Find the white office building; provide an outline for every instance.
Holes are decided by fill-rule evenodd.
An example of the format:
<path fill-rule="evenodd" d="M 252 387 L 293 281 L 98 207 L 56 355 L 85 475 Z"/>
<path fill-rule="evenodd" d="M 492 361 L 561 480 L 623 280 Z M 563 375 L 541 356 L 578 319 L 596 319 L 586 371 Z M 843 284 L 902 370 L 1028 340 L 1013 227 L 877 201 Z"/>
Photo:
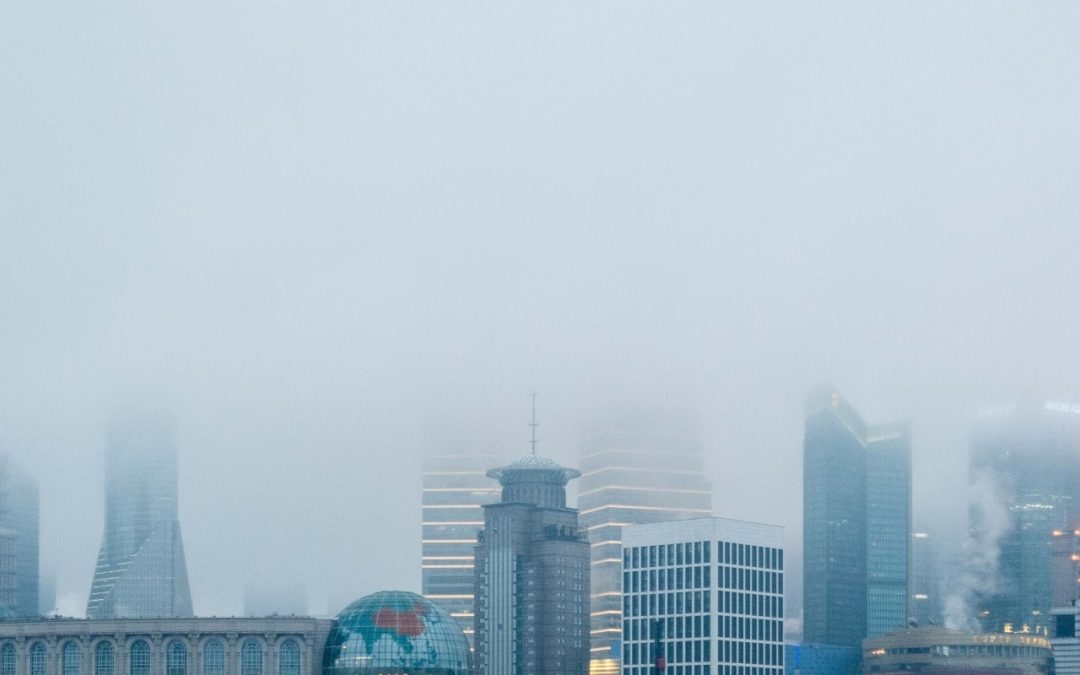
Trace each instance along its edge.
<path fill-rule="evenodd" d="M 622 675 L 655 675 L 658 662 L 663 661 L 664 675 L 781 675 L 784 671 L 783 618 L 783 531 L 782 527 L 721 518 L 707 518 L 625 527 L 622 533 L 623 587 Z"/>
<path fill-rule="evenodd" d="M 1080 613 L 1080 607 L 1072 605 L 1064 607 L 1053 608 L 1052 613 L 1054 630 L 1051 639 L 1056 675 L 1080 675 L 1080 633 L 1078 629 Z"/>

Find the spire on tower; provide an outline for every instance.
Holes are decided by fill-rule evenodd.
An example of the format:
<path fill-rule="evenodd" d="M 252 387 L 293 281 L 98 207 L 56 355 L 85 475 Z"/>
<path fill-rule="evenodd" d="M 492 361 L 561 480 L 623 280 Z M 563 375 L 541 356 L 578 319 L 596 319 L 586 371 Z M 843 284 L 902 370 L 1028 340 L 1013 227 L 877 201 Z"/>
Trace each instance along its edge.
<path fill-rule="evenodd" d="M 531 448 L 531 453 L 535 455 L 536 453 L 536 447 L 538 442 L 536 436 L 536 429 L 538 425 L 536 421 L 536 393 L 532 392 L 532 412 L 530 425 L 531 431 L 531 438 L 530 442 Z"/>

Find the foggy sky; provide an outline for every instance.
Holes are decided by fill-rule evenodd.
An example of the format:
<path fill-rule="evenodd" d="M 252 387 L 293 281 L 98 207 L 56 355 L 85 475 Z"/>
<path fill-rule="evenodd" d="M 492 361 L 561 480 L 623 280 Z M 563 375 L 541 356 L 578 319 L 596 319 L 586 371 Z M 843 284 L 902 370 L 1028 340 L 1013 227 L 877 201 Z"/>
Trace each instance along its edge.
<path fill-rule="evenodd" d="M 239 613 L 245 581 L 301 580 L 316 612 L 336 612 L 345 601 L 382 588 L 419 589 L 419 450 L 449 433 L 495 440 L 508 459 L 528 450 L 529 392 L 539 391 L 540 451 L 574 465 L 580 432 L 595 416 L 624 407 L 678 411 L 700 423 L 719 515 L 782 524 L 794 559 L 800 553 L 802 404 L 809 388 L 832 382 L 871 423 L 911 418 L 915 428 L 915 517 L 960 523 L 968 426 L 976 407 L 1022 394 L 1080 399 L 1080 39 L 1080 6 L 1073 2 L 654 3 L 624 2 L 489 3 L 147 4 L 9 4 L 0 9 L 0 444 L 41 482 L 43 569 L 56 571 L 61 611 L 82 614 L 103 526 L 103 431 L 116 411 L 147 402 L 171 411 L 178 433 L 182 524 L 196 612 Z"/>

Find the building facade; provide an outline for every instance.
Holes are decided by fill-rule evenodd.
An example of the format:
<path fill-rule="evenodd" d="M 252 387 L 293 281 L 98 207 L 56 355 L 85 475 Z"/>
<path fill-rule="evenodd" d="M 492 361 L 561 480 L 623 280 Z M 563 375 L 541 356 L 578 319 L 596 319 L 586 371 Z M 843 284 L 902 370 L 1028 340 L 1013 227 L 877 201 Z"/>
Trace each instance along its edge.
<path fill-rule="evenodd" d="M 1052 609 L 1052 619 L 1054 626 L 1051 639 L 1055 667 L 1054 671 L 1056 675 L 1080 675 L 1080 632 L 1078 632 L 1078 617 L 1080 617 L 1080 608 L 1073 604 Z"/>
<path fill-rule="evenodd" d="M 448 612 L 459 623 L 472 646 L 474 631 L 474 617 L 473 613 L 475 573 L 474 557 L 477 534 L 484 524 L 483 506 L 497 501 L 500 493 L 499 485 L 487 475 L 487 470 L 498 462 L 493 454 L 477 454 L 472 448 L 465 446 L 439 452 L 428 452 L 423 458 L 422 517 L 422 592 L 425 597 Z"/>
<path fill-rule="evenodd" d="M 621 611 L 621 531 L 625 526 L 710 516 L 712 511 L 712 488 L 704 473 L 704 460 L 700 440 L 679 423 L 640 415 L 629 415 L 605 421 L 584 436 L 580 453 L 581 479 L 578 484 L 578 503 L 582 525 L 586 528 L 591 544 L 591 675 L 611 675 L 619 672 L 622 616 Z"/>
<path fill-rule="evenodd" d="M 489 471 L 488 475 L 501 483 L 501 502 L 484 506 L 484 525 L 475 548 L 475 656 L 479 675 L 585 675 L 589 669 L 589 544 L 584 530 L 579 526 L 577 511 L 566 506 L 566 482 L 581 475 L 577 470 L 562 467 L 550 460 L 531 453 L 510 465 Z"/>
<path fill-rule="evenodd" d="M 942 554 L 938 547 L 936 538 L 928 532 L 917 531 L 912 534 L 911 556 L 912 560 L 910 600 L 911 616 L 918 625 L 943 624 L 942 602 Z"/>
<path fill-rule="evenodd" d="M 852 407 L 833 389 L 812 393 L 807 402 L 804 445 L 804 643 L 858 647 L 863 638 L 907 624 L 910 565 L 911 511 L 911 435 L 906 423 L 869 427 Z"/>
<path fill-rule="evenodd" d="M 908 675 L 913 672 L 929 675 L 1045 675 L 1052 672 L 1052 654 L 1050 641 L 1042 636 L 996 633 L 976 634 L 933 626 L 901 629 L 885 635 L 866 639 L 863 643 L 863 673 L 878 675 Z"/>
<path fill-rule="evenodd" d="M 989 631 L 1049 634 L 1051 627 L 1050 613 L 1054 592 L 1052 549 L 1054 531 L 1068 531 L 1069 524 L 1080 512 L 1080 406 L 1053 401 L 1001 405 L 981 411 L 973 427 L 970 441 L 972 482 L 989 480 L 1008 510 L 1009 525 L 996 541 L 999 551 L 997 572 L 1001 582 L 975 599 L 983 629 Z M 978 537 L 986 528 L 983 521 L 985 514 L 973 509 L 971 516 L 971 529 Z"/>
<path fill-rule="evenodd" d="M 11 616 L 30 617 L 38 615 L 40 575 L 39 566 L 39 490 L 35 481 L 6 456 L 0 456 L 0 606 L 6 609 Z"/>
<path fill-rule="evenodd" d="M 781 675 L 784 671 L 784 564 L 782 527 L 718 518 L 709 518 L 625 527 L 622 546 L 623 586 L 622 675 L 654 675 L 660 665 L 668 675 Z"/>
<path fill-rule="evenodd" d="M 0 621 L 0 668 L 4 673 L 23 675 L 320 675 L 322 671 L 322 649 L 334 621 L 309 618 L 277 618 L 249 619 L 202 618 L 198 619 L 124 619 L 110 620 L 54 619 L 30 621 Z"/>
<path fill-rule="evenodd" d="M 106 440 L 106 490 L 105 527 L 87 607 L 87 616 L 94 619 L 119 618 L 189 617 L 193 613 L 178 514 L 177 448 L 167 424 L 145 419 L 112 428 Z"/>

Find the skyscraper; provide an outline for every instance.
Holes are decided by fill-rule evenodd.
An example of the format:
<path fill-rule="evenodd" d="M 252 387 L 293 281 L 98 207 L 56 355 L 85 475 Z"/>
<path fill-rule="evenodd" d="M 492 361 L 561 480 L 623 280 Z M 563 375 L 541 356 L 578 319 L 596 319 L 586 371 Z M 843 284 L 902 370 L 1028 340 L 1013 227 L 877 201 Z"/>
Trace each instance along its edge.
<path fill-rule="evenodd" d="M 863 638 L 901 627 L 906 623 L 910 561 L 911 503 L 910 430 L 903 424 L 869 428 L 853 408 L 833 389 L 819 391 L 808 398 L 805 426 L 804 455 L 804 642 L 857 648 Z"/>
<path fill-rule="evenodd" d="M 474 557 L 477 534 L 484 522 L 483 506 L 497 501 L 500 493 L 499 485 L 487 475 L 487 470 L 497 463 L 494 455 L 476 451 L 474 442 L 448 442 L 443 438 L 442 449 L 425 453 L 423 460 L 422 527 L 422 592 L 425 597 L 446 611 L 460 624 L 472 647 L 474 642 L 474 618 L 473 613 L 475 573 Z"/>
<path fill-rule="evenodd" d="M 532 453 L 503 468 L 492 469 L 488 474 L 502 485 L 501 502 L 484 506 L 484 527 L 475 550 L 476 571 L 475 630 L 477 667 L 480 675 L 586 675 L 589 667 L 589 544 L 585 533 L 578 525 L 578 511 L 566 507 L 566 483 L 581 474 L 576 470 L 563 467 L 551 460 Z"/>
<path fill-rule="evenodd" d="M 1080 509 L 1080 406 L 1056 401 L 1011 404 L 985 409 L 979 413 L 971 434 L 971 481 L 989 481 L 1007 514 L 1004 526 L 976 508 L 971 511 L 971 527 L 977 539 L 993 539 L 999 550 L 997 576 L 999 582 L 976 599 L 979 619 L 984 630 L 1049 633 L 1051 626 L 1050 612 L 1053 592 L 1051 542 L 1054 530 L 1069 531 L 1069 525 Z"/>
<path fill-rule="evenodd" d="M 143 419 L 112 428 L 106 440 L 106 491 L 105 528 L 87 608 L 88 618 L 110 618 L 187 617 L 193 614 L 178 514 L 177 451 L 170 428 L 158 420 Z"/>
<path fill-rule="evenodd" d="M 699 439 L 678 423 L 636 413 L 606 420 L 587 434 L 581 444 L 580 463 L 583 474 L 578 486 L 578 504 L 582 526 L 586 528 L 591 544 L 591 671 L 593 675 L 612 675 L 619 672 L 622 618 L 621 557 L 622 529 L 626 526 L 711 516 L 711 483 L 704 477 L 702 448 Z"/>
<path fill-rule="evenodd" d="M 5 456 L 0 456 L 0 606 L 7 608 L 14 616 L 29 617 L 38 615 L 39 578 L 39 491 L 36 482 Z"/>

